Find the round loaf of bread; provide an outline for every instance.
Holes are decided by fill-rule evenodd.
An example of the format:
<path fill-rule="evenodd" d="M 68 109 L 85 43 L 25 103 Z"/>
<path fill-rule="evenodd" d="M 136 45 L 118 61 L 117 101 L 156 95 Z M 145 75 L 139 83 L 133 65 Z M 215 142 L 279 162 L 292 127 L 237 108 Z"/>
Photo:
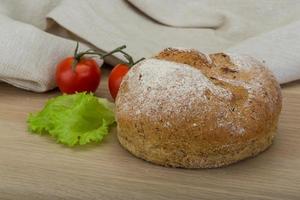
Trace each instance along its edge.
<path fill-rule="evenodd" d="M 169 48 L 164 50 L 154 57 L 143 61 L 134 66 L 123 79 L 116 101 L 116 118 L 118 125 L 118 139 L 122 146 L 136 156 L 156 164 L 165 166 L 189 168 L 212 168 L 224 166 L 258 154 L 270 146 L 274 137 L 282 104 L 280 87 L 273 75 L 262 63 L 248 56 L 232 55 L 221 53 L 206 55 L 194 50 Z"/>

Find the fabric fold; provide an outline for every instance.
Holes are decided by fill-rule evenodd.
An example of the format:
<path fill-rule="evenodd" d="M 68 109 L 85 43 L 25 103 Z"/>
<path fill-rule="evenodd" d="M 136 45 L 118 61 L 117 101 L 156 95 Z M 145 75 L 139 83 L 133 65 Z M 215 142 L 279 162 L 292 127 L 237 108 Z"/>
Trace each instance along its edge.
<path fill-rule="evenodd" d="M 1 28 L 0 35 L 0 53 L 1 57 L 0 62 L 0 80 L 7 82 L 17 87 L 38 92 L 43 92 L 52 89 L 56 86 L 54 78 L 55 68 L 56 64 L 65 57 L 72 54 L 76 43 L 72 41 L 49 34 L 31 25 L 19 22 L 2 15 L 0 15 L 0 24 Z"/>
<path fill-rule="evenodd" d="M 178 0 L 177 1 L 171 0 L 158 1 L 140 0 L 129 0 L 130 3 L 137 8 L 142 12 L 149 17 L 162 24 L 174 27 L 185 28 L 205 28 L 218 29 L 224 24 L 226 19 L 222 11 L 198 1 L 194 1 Z"/>
<path fill-rule="evenodd" d="M 250 55 L 264 62 L 274 74 L 277 79 L 281 84 L 296 80 L 300 78 L 300 58 L 299 54 L 300 50 L 300 20 L 280 28 L 246 40 L 228 49 L 226 52 L 233 53 Z"/>

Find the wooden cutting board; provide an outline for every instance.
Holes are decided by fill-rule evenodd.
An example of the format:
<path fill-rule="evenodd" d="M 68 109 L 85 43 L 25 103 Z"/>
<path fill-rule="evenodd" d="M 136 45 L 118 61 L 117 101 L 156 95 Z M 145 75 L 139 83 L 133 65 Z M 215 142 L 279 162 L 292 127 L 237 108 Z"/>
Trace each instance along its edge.
<path fill-rule="evenodd" d="M 29 113 L 40 110 L 49 97 L 59 95 L 58 91 L 40 94 L 25 91 L 15 88 L 4 83 L 0 83 L 0 199 L 19 199 L 26 200 L 47 199 L 51 200 L 62 199 L 109 199 L 113 200 L 122 199 L 152 199 L 158 200 L 167 199 L 261 199 L 300 199 L 300 81 L 283 86 L 284 103 L 277 136 L 275 142 L 270 149 L 258 156 L 224 168 L 200 170 L 192 170 L 167 168 L 154 165 L 134 157 L 120 146 L 116 137 L 116 129 L 112 131 L 102 144 L 73 148 L 68 148 L 60 144 L 56 144 L 51 137 L 34 135 L 27 132 L 26 119 Z M 107 88 L 107 70 L 104 70 L 104 79 L 96 95 L 109 98 Z"/>

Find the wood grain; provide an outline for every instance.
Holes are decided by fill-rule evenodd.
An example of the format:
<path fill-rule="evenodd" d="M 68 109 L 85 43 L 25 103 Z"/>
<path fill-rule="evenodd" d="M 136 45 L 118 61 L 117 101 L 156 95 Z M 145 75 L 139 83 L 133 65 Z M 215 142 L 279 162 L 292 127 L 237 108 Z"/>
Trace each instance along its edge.
<path fill-rule="evenodd" d="M 1 82 L 0 84 L 0 199 L 21 199 L 30 200 L 49 199 L 53 200 L 60 199 L 109 199 L 113 200 L 122 199 L 154 199 L 158 200 L 171 199 L 300 199 L 300 81 L 283 86 L 284 105 L 280 120 L 277 138 L 271 148 L 257 157 L 243 161 L 225 168 L 206 170 L 192 170 L 165 168 L 148 163 L 132 156 L 119 145 L 116 136 L 115 128 L 102 144 L 90 145 L 86 147 L 68 148 L 55 143 L 51 137 L 34 135 L 27 132 L 26 119 L 29 113 L 40 110 L 48 98 L 59 95 L 57 90 L 42 94 L 38 94 L 18 89 Z M 104 79 L 97 95 L 104 97 L 109 97 L 106 84 L 107 70 L 104 70 Z"/>

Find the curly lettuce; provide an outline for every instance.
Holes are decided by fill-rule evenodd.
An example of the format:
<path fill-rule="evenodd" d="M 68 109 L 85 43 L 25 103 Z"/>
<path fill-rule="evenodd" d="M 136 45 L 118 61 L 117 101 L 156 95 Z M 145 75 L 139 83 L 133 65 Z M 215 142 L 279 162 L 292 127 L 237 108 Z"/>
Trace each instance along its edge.
<path fill-rule="evenodd" d="M 91 94 L 83 93 L 78 93 L 71 95 L 62 95 L 49 100 L 41 111 L 34 114 L 30 114 L 27 122 L 30 132 L 38 134 L 48 134 L 57 139 L 57 142 L 70 146 L 79 145 L 83 145 L 92 142 L 100 142 L 103 140 L 104 136 L 108 134 L 109 128 L 113 125 L 115 121 L 113 109 L 114 109 L 114 105 L 105 99 L 95 97 Z"/>

